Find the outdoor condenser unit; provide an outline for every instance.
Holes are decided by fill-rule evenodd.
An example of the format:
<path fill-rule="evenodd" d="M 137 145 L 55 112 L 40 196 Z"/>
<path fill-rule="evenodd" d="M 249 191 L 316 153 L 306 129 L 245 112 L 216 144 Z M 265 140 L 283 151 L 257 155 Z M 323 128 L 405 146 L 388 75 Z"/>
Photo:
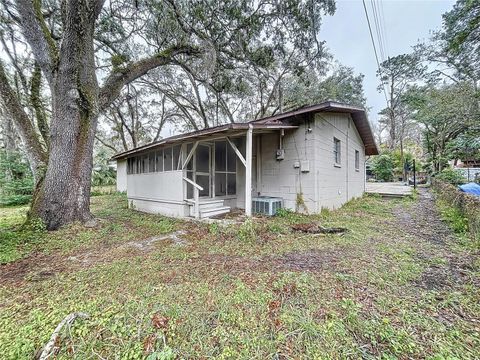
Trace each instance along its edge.
<path fill-rule="evenodd" d="M 275 197 L 262 196 L 260 197 L 256 197 L 252 198 L 252 211 L 255 213 L 271 216 L 275 215 L 278 209 L 282 208 L 283 199 Z"/>

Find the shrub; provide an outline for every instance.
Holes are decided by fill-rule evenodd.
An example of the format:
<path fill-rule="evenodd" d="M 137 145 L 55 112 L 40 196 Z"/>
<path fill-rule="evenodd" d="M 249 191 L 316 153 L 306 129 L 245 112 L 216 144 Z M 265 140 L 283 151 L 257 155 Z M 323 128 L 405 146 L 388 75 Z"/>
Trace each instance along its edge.
<path fill-rule="evenodd" d="M 392 158 L 389 154 L 383 154 L 374 158 L 372 165 L 372 169 L 373 173 L 378 180 L 387 181 L 393 181 L 394 162 Z"/>
<path fill-rule="evenodd" d="M 34 182 L 32 173 L 28 163 L 21 153 L 16 151 L 10 151 L 2 150 L 0 153 L 0 206 L 20 205 L 28 203 L 32 198 Z"/>
<path fill-rule="evenodd" d="M 439 180 L 453 185 L 457 185 L 465 183 L 465 179 L 461 173 L 451 168 L 446 168 L 441 171 L 435 178 Z"/>
<path fill-rule="evenodd" d="M 474 196 L 462 192 L 457 188 L 451 184 L 444 182 L 438 180 L 438 176 L 431 182 L 438 201 L 440 200 L 441 209 L 443 218 L 448 221 L 454 230 L 458 232 L 468 232 L 475 241 L 476 239 L 476 244 L 480 246 L 480 199 Z"/>

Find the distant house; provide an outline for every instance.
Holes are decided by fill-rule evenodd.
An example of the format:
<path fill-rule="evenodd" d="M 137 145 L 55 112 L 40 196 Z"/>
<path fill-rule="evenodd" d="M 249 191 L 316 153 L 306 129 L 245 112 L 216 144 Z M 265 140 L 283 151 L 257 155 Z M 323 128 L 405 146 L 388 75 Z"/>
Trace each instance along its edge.
<path fill-rule="evenodd" d="M 336 208 L 353 198 L 362 196 L 365 186 L 365 156 L 379 154 L 364 108 L 333 102 L 319 104 L 245 123 L 233 123 L 171 137 L 115 155 L 117 163 L 117 186 L 120 191 L 126 191 L 129 205 L 137 210 L 179 217 L 190 216 L 198 218 L 208 217 L 228 212 L 233 208 L 242 208 L 249 217 L 253 212 L 272 213 L 280 206 L 290 209 L 312 213 L 318 212 L 323 208 Z"/>

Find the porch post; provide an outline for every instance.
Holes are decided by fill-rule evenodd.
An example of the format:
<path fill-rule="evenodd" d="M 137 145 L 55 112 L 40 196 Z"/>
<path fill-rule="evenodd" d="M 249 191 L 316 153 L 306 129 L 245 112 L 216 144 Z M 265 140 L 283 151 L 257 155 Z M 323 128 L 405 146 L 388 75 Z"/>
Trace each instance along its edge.
<path fill-rule="evenodd" d="M 245 215 L 250 217 L 252 214 L 252 200 L 251 196 L 252 188 L 252 143 L 253 127 L 250 123 L 246 136 L 246 153 L 245 186 Z"/>

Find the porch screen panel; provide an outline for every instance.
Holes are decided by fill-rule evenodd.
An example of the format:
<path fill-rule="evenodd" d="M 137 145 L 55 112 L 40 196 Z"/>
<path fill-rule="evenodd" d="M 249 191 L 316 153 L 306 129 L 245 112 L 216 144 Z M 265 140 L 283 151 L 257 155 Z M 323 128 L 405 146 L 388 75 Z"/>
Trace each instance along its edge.
<path fill-rule="evenodd" d="M 193 161 L 194 157 L 192 156 L 188 163 L 186 167 L 187 171 L 193 171 Z M 190 153 L 193 147 L 193 144 L 188 144 L 187 147 L 187 155 L 186 155 L 187 157 Z"/>
<path fill-rule="evenodd" d="M 164 171 L 171 171 L 172 169 L 172 149 L 171 147 L 169 148 L 165 148 L 164 151 Z"/>
<path fill-rule="evenodd" d="M 236 194 L 236 154 L 229 144 L 225 141 L 217 141 L 215 144 L 215 196 L 221 196 L 232 195 Z"/>
<path fill-rule="evenodd" d="M 218 171 L 226 171 L 226 145 L 227 145 L 225 141 L 219 141 L 215 142 L 215 170 Z"/>
<path fill-rule="evenodd" d="M 150 154 L 149 152 L 149 172 L 155 172 L 156 167 L 155 158 L 155 152 L 151 152 Z"/>
<path fill-rule="evenodd" d="M 198 172 L 209 173 L 209 148 L 210 147 L 206 146 L 199 145 L 196 150 L 196 170 L 197 174 Z"/>
<path fill-rule="evenodd" d="M 158 172 L 162 172 L 163 170 L 163 149 L 156 151 L 156 171 Z"/>
<path fill-rule="evenodd" d="M 180 156 L 181 146 L 179 145 L 177 145 L 173 147 L 173 169 L 176 170 L 177 170 L 179 158 Z"/>

